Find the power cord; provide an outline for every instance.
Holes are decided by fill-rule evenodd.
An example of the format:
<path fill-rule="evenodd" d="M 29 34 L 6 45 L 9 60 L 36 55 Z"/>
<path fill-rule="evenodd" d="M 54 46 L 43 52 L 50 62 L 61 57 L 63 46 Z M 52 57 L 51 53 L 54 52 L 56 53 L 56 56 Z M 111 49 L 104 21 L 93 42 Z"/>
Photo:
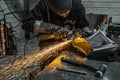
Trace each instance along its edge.
<path fill-rule="evenodd" d="M 40 35 L 38 34 L 36 35 L 34 35 L 34 36 L 30 38 L 31 37 L 26 38 L 26 40 L 24 46 L 24 58 L 26 53 L 26 51 L 25 53 L 27 46 L 28 42 L 33 39 L 37 37 L 38 36 Z"/>
<path fill-rule="evenodd" d="M 25 53 L 28 42 L 32 39 L 26 39 L 26 41 L 24 45 L 24 59 L 25 57 L 26 51 Z"/>
<path fill-rule="evenodd" d="M 13 13 L 12 12 L 13 12 L 6 1 L 7 0 L 4 0 L 4 1 L 8 8 L 10 12 L 11 13 L 12 13 L 12 14 L 20 23 L 17 24 L 15 28 L 19 26 L 25 18 L 26 18 L 29 13 L 29 9 L 26 14 L 27 14 L 23 19 L 23 20 L 21 20 Z"/>

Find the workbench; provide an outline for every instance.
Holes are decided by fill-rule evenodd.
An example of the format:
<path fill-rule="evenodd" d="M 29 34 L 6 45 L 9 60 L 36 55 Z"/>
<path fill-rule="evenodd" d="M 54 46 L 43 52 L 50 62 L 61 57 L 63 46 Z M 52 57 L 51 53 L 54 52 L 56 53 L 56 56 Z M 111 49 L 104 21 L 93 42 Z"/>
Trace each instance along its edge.
<path fill-rule="evenodd" d="M 75 53 L 70 51 L 62 51 L 62 54 L 59 56 L 54 60 L 47 66 L 46 65 L 45 69 L 40 72 L 34 80 L 120 80 L 120 63 L 118 62 L 110 62 L 102 61 L 90 60 L 84 57 L 82 57 Z M 91 71 L 86 69 L 86 68 L 79 66 L 81 67 L 77 67 L 67 63 L 63 62 L 61 62 L 61 59 L 62 57 L 75 60 L 85 63 L 92 66 L 96 68 L 100 68 L 98 67 L 103 64 L 107 65 L 107 70 L 103 77 L 101 78 L 95 77 L 94 75 L 96 74 L 92 72 Z M 55 69 L 59 67 L 60 68 L 74 69 L 74 70 L 87 72 L 87 75 L 84 75 L 70 72 L 62 71 Z"/>

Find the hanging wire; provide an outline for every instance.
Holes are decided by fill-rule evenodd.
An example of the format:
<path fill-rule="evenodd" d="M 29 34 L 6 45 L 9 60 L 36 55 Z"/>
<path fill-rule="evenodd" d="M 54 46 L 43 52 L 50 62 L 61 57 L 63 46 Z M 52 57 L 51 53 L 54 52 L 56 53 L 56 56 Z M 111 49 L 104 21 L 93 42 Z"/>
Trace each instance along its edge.
<path fill-rule="evenodd" d="M 7 6 L 9 10 L 12 14 L 18 21 L 22 22 L 22 20 L 21 20 L 13 13 L 11 12 L 13 12 L 6 1 L 7 0 L 4 0 L 4 1 Z"/>

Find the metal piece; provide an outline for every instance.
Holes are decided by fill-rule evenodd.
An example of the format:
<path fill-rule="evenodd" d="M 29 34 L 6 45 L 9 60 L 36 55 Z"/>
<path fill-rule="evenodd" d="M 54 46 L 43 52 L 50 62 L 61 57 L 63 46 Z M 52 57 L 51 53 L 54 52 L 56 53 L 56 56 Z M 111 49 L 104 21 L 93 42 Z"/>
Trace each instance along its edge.
<path fill-rule="evenodd" d="M 87 75 L 87 72 L 81 71 L 70 69 L 58 68 L 55 69 L 60 70 L 62 71 L 75 73 L 85 75 Z"/>
<path fill-rule="evenodd" d="M 106 36 L 104 32 L 100 30 L 97 31 L 97 32 L 90 36 L 86 38 L 86 39 L 92 47 L 93 49 L 93 51 L 97 51 L 107 49 L 114 48 L 118 47 L 118 44 L 117 44 Z"/>

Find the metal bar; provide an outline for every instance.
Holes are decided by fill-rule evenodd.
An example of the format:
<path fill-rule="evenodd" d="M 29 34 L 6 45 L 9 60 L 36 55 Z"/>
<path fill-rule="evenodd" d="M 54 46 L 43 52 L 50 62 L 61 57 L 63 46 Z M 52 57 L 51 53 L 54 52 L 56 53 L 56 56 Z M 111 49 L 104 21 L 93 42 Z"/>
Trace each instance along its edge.
<path fill-rule="evenodd" d="M 90 70 L 91 71 L 96 72 L 97 70 L 97 69 L 89 65 L 82 63 L 81 62 L 69 59 L 62 58 L 61 61 L 62 59 L 62 61 L 75 66 L 80 67 L 82 66 Z"/>
<path fill-rule="evenodd" d="M 70 69 L 59 68 L 55 68 L 58 70 L 68 72 L 80 74 L 85 75 L 87 75 L 87 72 L 81 71 Z"/>

